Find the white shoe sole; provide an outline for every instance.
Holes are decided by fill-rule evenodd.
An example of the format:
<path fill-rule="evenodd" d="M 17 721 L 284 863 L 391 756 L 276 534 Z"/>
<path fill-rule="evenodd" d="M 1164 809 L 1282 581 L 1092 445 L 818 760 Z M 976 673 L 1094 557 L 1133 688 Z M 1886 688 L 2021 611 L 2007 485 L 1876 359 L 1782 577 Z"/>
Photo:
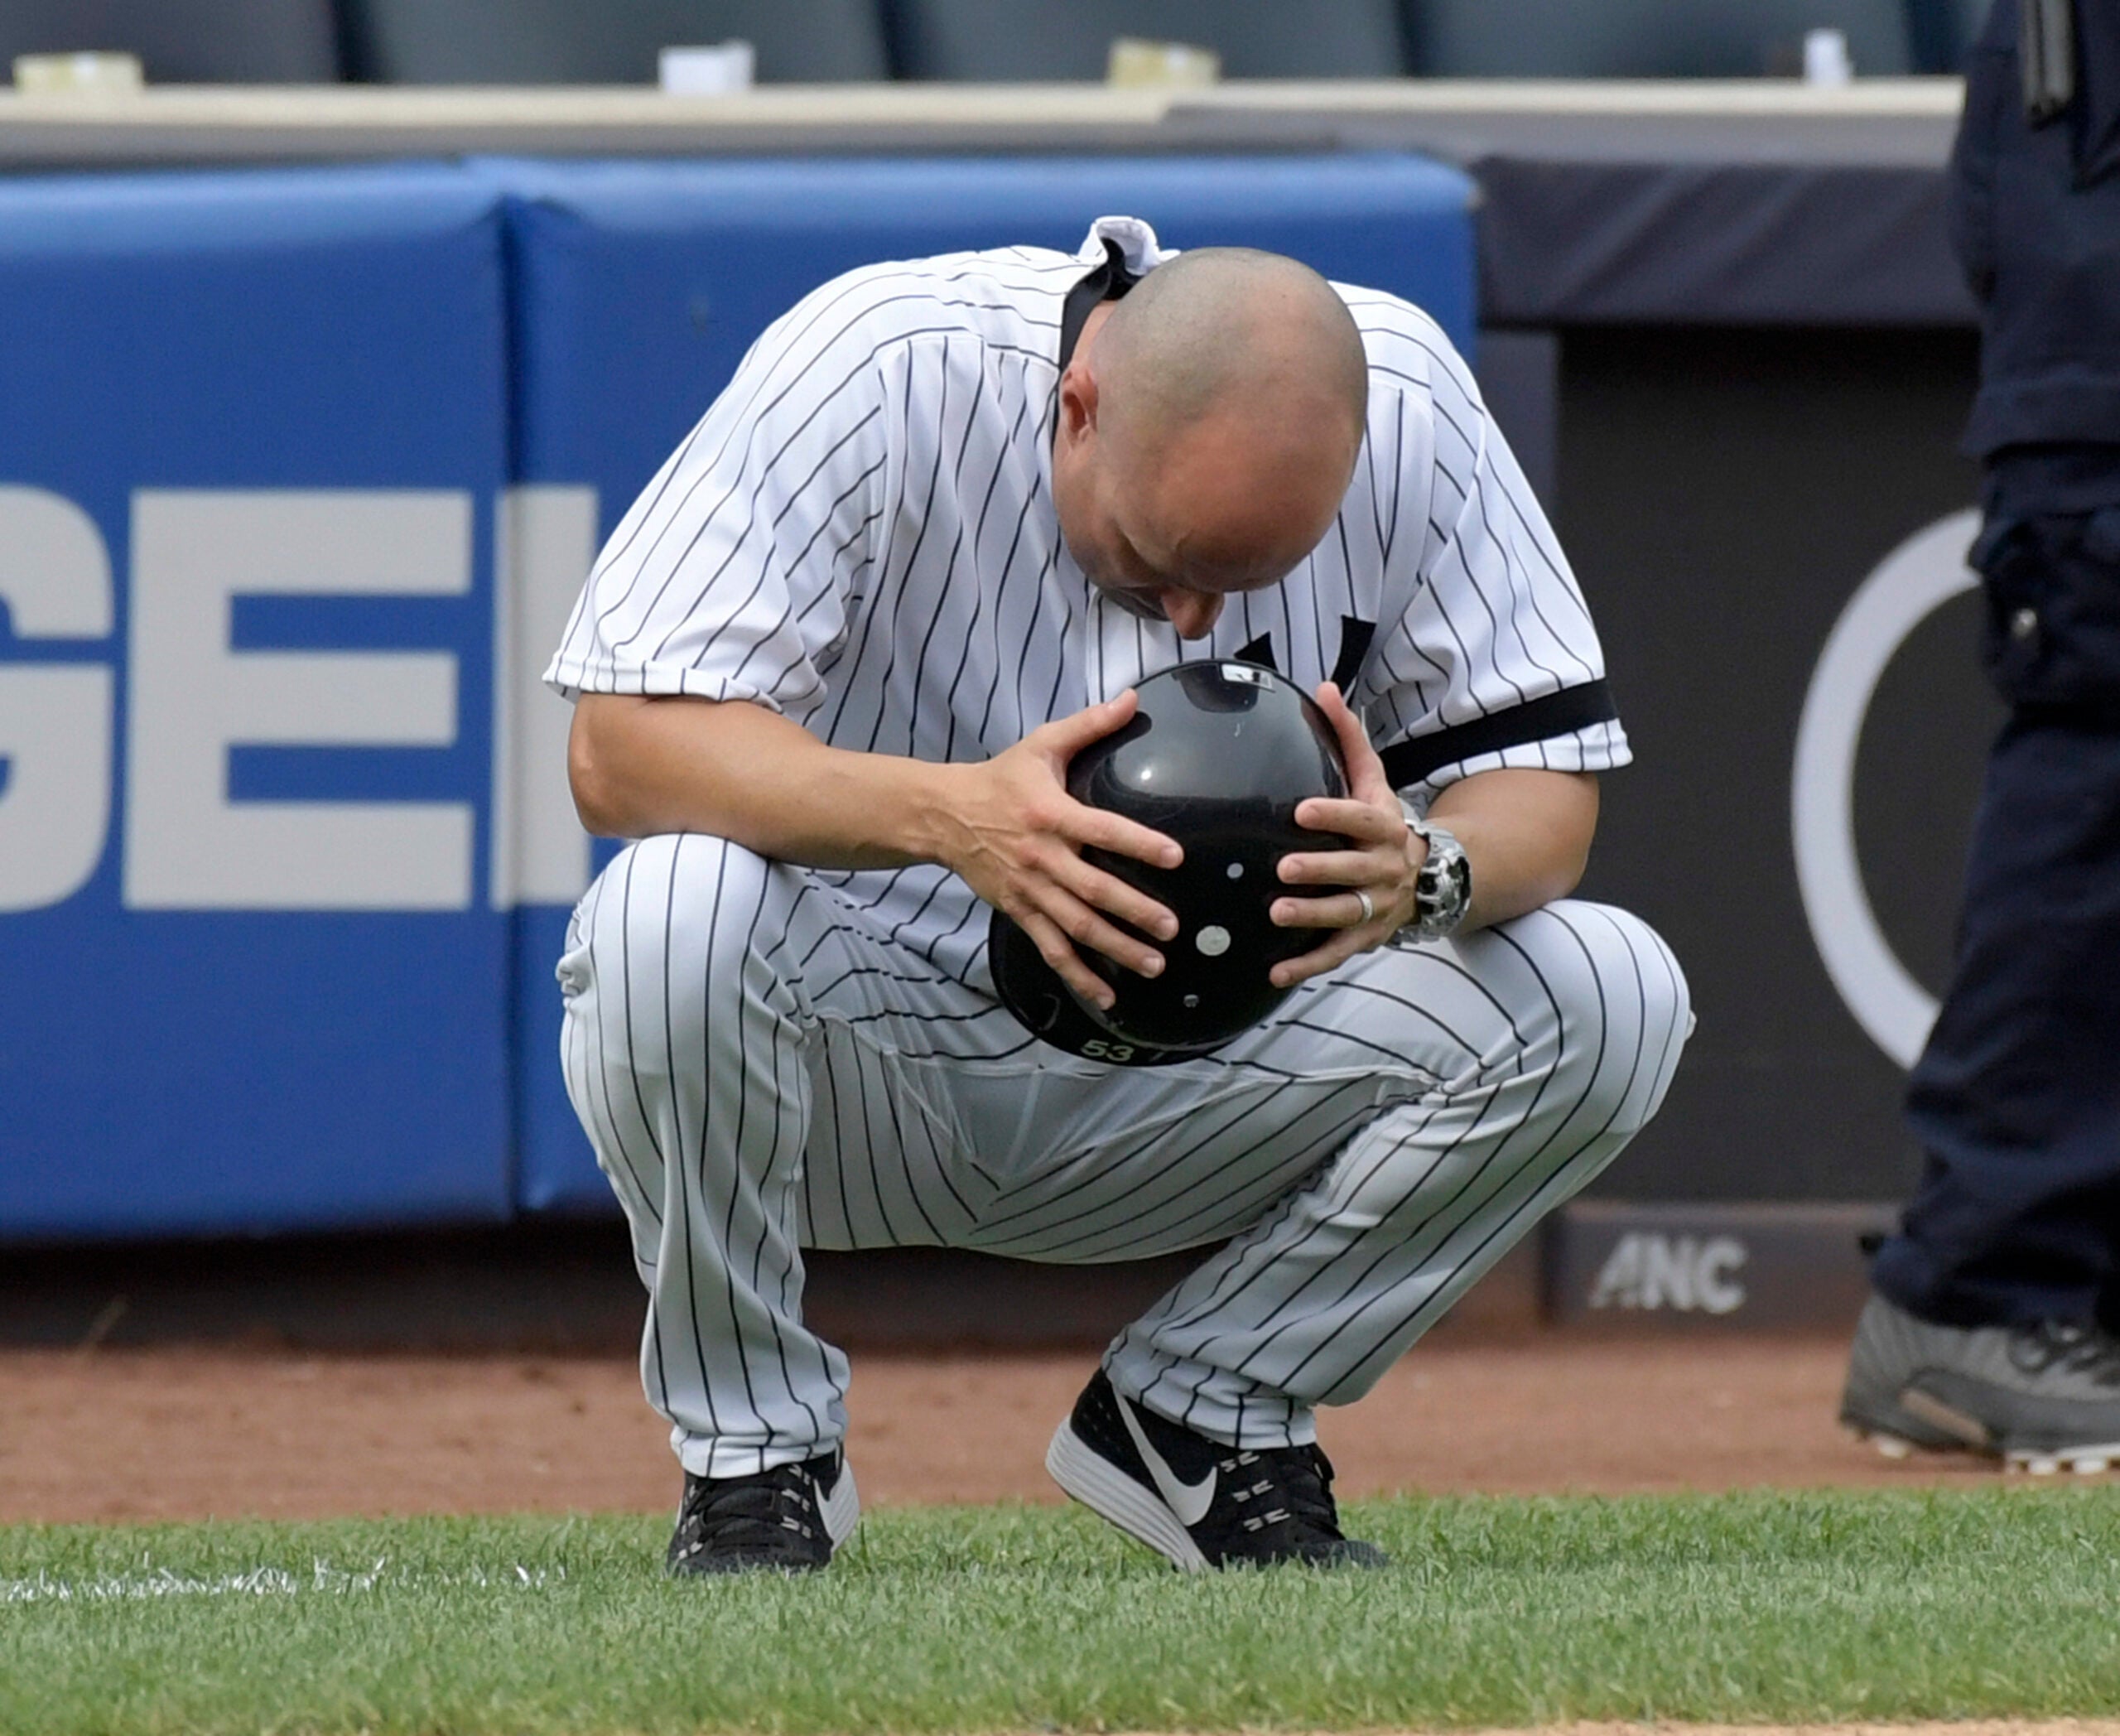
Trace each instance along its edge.
<path fill-rule="evenodd" d="M 2014 1449 L 2005 1454 L 2006 1468 L 2036 1476 L 2053 1476 L 2065 1470 L 2080 1475 L 2094 1475 L 2107 1473 L 2120 1458 L 2120 1444 L 2079 1445 L 2044 1451 Z"/>
<path fill-rule="evenodd" d="M 1164 1555 L 1182 1571 L 1209 1571 L 1210 1564 L 1168 1506 L 1157 1495 L 1106 1460 L 1074 1434 L 1071 1420 L 1062 1421 L 1053 1439 L 1045 1461 L 1048 1472 L 1065 1492 L 1133 1538 Z"/>
<path fill-rule="evenodd" d="M 1985 1460 L 1991 1466 L 1999 1460 L 2005 1471 L 2041 1477 L 2056 1475 L 2065 1472 L 2087 1476 L 2105 1474 L 2120 1464 L 2120 1443 L 2078 1445 L 2054 1449 L 2015 1449 L 1999 1453 L 1965 1444 L 1939 1446 L 1913 1441 L 1881 1430 L 1851 1426 L 1848 1431 L 1855 1440 L 1870 1444 L 1882 1456 L 1896 1462 L 1952 1454 Z"/>
<path fill-rule="evenodd" d="M 859 1498 L 850 1465 L 842 1461 L 841 1474 L 833 1489 L 821 1505 L 826 1531 L 836 1550 L 855 1529 L 860 1512 Z"/>

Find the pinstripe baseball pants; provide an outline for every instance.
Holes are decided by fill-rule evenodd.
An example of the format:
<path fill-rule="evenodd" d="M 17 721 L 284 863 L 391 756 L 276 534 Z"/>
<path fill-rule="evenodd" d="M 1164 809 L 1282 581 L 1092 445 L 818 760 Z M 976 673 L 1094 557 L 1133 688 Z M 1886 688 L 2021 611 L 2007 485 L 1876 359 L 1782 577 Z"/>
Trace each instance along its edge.
<path fill-rule="evenodd" d="M 635 1263 L 648 1293 L 643 1381 L 688 1471 L 742 1475 L 830 1449 L 844 1434 L 846 1359 L 802 1324 L 801 1249 L 942 1244 L 1040 1261 L 1092 1263 L 1202 1247 L 1200 1266 L 1121 1333 L 1105 1357 L 1113 1382 L 1153 1409 L 1226 1444 L 1264 1448 L 1312 1439 L 1313 1406 L 1354 1401 L 1538 1219 L 1596 1176 L 1656 1111 L 1690 1025 L 1685 982 L 1662 940 L 1626 912 L 1570 900 L 1451 943 L 1367 953 L 1291 996 L 1270 1021 L 1210 1058 L 1135 1072 L 1076 1059 L 1033 1042 L 997 1004 L 872 928 L 827 880 L 712 837 L 684 835 L 643 840 L 611 863 L 577 909 L 559 972 L 566 1001 L 562 1053 L 570 1096 L 629 1221 Z"/>

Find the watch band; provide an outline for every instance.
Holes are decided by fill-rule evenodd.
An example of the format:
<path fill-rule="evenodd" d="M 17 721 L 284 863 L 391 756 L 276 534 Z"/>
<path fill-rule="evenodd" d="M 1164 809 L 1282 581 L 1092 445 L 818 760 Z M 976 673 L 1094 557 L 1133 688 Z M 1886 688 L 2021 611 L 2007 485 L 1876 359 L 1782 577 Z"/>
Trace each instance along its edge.
<path fill-rule="evenodd" d="M 1466 852 L 1455 836 L 1442 827 L 1409 813 L 1408 827 L 1426 842 L 1429 851 L 1415 880 L 1416 919 L 1399 930 L 1394 939 L 1412 945 L 1448 937 L 1462 924 L 1470 904 L 1472 894 L 1471 867 Z"/>

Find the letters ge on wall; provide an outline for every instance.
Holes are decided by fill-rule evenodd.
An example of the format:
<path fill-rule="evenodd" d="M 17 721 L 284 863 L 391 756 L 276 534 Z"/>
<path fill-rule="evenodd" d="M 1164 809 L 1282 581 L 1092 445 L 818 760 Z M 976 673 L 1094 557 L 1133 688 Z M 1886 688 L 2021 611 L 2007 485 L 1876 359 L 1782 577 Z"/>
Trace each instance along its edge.
<path fill-rule="evenodd" d="M 246 748 L 450 748 L 461 739 L 463 669 L 454 649 L 238 649 L 234 622 L 239 599 L 465 597 L 474 590 L 474 497 L 462 490 L 136 490 L 131 497 L 131 555 L 124 646 L 117 645 L 117 581 L 104 536 L 80 505 L 48 489 L 0 484 L 0 599 L 17 649 L 0 652 L 0 913 L 46 909 L 78 895 L 120 841 L 122 903 L 136 910 L 462 910 L 473 905 L 477 816 L 472 803 L 407 795 L 344 800 L 241 799 L 231 792 L 230 750 Z M 589 880 L 590 845 L 573 814 L 564 771 L 568 708 L 537 679 L 594 556 L 597 502 L 593 489 L 552 485 L 508 489 L 495 500 L 489 903 L 571 904 Z M 121 712 L 125 788 L 115 799 Z"/>

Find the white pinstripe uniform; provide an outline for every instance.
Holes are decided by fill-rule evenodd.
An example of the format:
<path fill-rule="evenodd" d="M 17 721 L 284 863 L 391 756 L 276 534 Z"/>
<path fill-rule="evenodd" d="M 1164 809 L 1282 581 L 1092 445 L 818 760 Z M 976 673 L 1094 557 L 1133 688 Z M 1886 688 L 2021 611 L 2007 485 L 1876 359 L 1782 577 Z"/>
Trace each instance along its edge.
<path fill-rule="evenodd" d="M 1355 1399 L 1535 1222 L 1602 1170 L 1660 1102 L 1689 1023 L 1684 979 L 1659 937 L 1626 913 L 1574 901 L 1421 949 L 1373 951 L 1301 987 L 1270 1021 L 1212 1057 L 1142 1072 L 1077 1059 L 1034 1042 L 993 999 L 984 905 L 940 866 L 831 873 L 778 864 L 715 837 L 650 837 L 614 860 L 578 907 L 562 964 L 565 1069 L 572 1100 L 628 1217 L 649 1303 L 643 1377 L 688 1471 L 742 1475 L 831 1450 L 843 1435 L 846 1361 L 802 1324 L 801 1248 L 942 1244 L 1058 1262 L 1117 1260 L 1200 1247 L 1202 1263 L 1115 1342 L 1105 1365 L 1122 1391 L 1225 1444 L 1262 1448 L 1313 1439 L 1312 1406 Z M 1322 545 L 1278 588 L 1231 598 L 1207 645 L 1108 602 L 1067 553 L 1051 501 L 1051 445 L 1067 297 L 1111 254 L 1138 275 L 1163 257 L 1146 224 L 1103 219 L 1076 256 L 1019 248 L 873 267 L 826 283 L 773 326 L 611 536 L 546 678 L 562 692 L 695 696 L 769 706 L 835 745 L 940 761 L 980 760 L 1186 656 L 1265 657 L 1308 691 L 1337 671 L 1379 744 L 1435 761 L 1409 790 L 1417 802 L 1463 774 L 1504 765 L 1599 771 L 1629 758 L 1618 723 L 1592 706 L 1571 728 L 1543 724 L 1602 684 L 1598 642 L 1565 560 L 1461 361 L 1431 320 L 1392 296 L 1342 287 L 1371 362 L 1367 436 L 1345 504 Z"/>

